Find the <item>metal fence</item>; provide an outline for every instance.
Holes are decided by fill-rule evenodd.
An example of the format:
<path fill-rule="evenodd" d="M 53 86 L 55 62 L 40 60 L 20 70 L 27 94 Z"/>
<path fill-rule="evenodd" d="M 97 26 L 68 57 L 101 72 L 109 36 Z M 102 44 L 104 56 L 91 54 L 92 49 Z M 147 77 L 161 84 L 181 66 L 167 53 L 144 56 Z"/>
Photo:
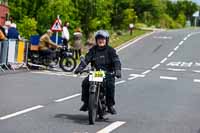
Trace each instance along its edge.
<path fill-rule="evenodd" d="M 6 69 L 11 71 L 19 68 L 24 67 L 28 69 L 27 65 L 28 55 L 28 45 L 29 45 L 28 41 L 24 40 L 20 40 L 8 39 L 10 40 L 2 41 L 0 43 L 0 70 L 4 72 Z"/>

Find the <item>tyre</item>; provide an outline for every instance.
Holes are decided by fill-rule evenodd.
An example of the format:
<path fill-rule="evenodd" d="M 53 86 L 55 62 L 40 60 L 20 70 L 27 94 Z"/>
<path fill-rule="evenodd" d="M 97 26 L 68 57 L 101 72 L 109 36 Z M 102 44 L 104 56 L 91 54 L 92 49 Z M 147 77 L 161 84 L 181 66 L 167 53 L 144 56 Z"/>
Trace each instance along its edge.
<path fill-rule="evenodd" d="M 61 69 L 66 72 L 71 72 L 75 69 L 76 65 L 76 60 L 72 57 L 62 57 L 60 60 L 59 64 Z"/>
<path fill-rule="evenodd" d="M 96 119 L 97 113 L 97 106 L 96 97 L 95 93 L 90 93 L 89 96 L 88 111 L 89 120 L 89 124 L 94 124 Z"/>

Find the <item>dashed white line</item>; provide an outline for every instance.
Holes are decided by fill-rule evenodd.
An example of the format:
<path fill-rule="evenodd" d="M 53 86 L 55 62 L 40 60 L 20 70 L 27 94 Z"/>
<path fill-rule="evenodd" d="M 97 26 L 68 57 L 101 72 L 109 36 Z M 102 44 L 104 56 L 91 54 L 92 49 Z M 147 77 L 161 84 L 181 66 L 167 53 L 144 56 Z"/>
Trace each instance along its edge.
<path fill-rule="evenodd" d="M 161 79 L 174 80 L 178 80 L 178 78 L 176 77 L 170 77 L 164 76 L 160 76 L 160 80 Z"/>
<path fill-rule="evenodd" d="M 137 74 L 130 74 L 130 76 L 139 77 L 145 77 L 145 75 Z"/>
<path fill-rule="evenodd" d="M 175 53 L 172 51 L 173 52 L 169 52 L 171 53 L 167 56 L 170 57 Z"/>
<path fill-rule="evenodd" d="M 101 130 L 96 133 L 109 133 L 121 126 L 127 122 L 119 121 L 117 121 L 113 123 Z"/>
<path fill-rule="evenodd" d="M 171 68 L 167 68 L 167 70 L 176 71 L 187 71 L 184 69 L 177 69 Z"/>
<path fill-rule="evenodd" d="M 179 47 L 180 46 L 176 46 L 174 49 L 174 51 L 177 51 Z"/>
<path fill-rule="evenodd" d="M 200 79 L 194 79 L 193 82 L 197 82 L 200 83 Z"/>
<path fill-rule="evenodd" d="M 77 97 L 81 95 L 79 92 L 78 94 L 74 94 L 74 95 L 63 98 L 56 100 L 53 101 L 55 102 L 62 102 L 73 98 Z"/>
<path fill-rule="evenodd" d="M 144 72 L 141 74 L 145 75 L 151 72 L 151 70 L 148 70 Z"/>
<path fill-rule="evenodd" d="M 132 80 L 137 78 L 139 77 L 136 76 L 128 78 L 128 80 Z"/>
<path fill-rule="evenodd" d="M 191 35 L 192 34 L 188 34 L 187 37 L 189 38 Z"/>
<path fill-rule="evenodd" d="M 183 40 L 185 40 L 183 41 L 187 40 L 187 38 L 186 36 Z"/>
<path fill-rule="evenodd" d="M 165 63 L 163 62 L 167 61 L 167 58 L 165 58 L 159 63 Z"/>
<path fill-rule="evenodd" d="M 0 116 L 0 120 L 3 120 L 11 118 L 25 113 L 30 112 L 34 110 L 35 110 L 45 107 L 41 105 L 37 105 L 39 106 L 35 106 L 21 111 L 11 114 L 1 117 Z"/>
<path fill-rule="evenodd" d="M 185 42 L 183 41 L 182 41 L 178 44 L 181 45 Z"/>
<path fill-rule="evenodd" d="M 159 64 L 158 64 L 154 66 L 153 65 L 152 69 L 155 69 L 161 65 Z"/>
<path fill-rule="evenodd" d="M 124 80 L 123 80 L 116 82 L 115 85 L 121 84 L 127 82 Z"/>
<path fill-rule="evenodd" d="M 134 70 L 131 68 L 122 68 L 122 70 Z"/>
<path fill-rule="evenodd" d="M 200 70 L 192 70 L 193 72 L 200 73 Z"/>

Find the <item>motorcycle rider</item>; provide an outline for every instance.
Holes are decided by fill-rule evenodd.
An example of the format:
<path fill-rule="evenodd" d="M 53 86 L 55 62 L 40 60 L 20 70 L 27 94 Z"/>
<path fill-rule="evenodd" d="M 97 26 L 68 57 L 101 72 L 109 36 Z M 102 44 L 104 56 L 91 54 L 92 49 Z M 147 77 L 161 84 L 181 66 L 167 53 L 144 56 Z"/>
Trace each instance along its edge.
<path fill-rule="evenodd" d="M 50 37 L 51 37 L 53 33 L 49 28 L 46 33 L 40 37 L 39 45 L 39 49 L 40 53 L 44 56 L 48 56 L 48 57 L 51 61 L 56 57 L 56 54 L 54 50 L 51 49 L 54 48 L 60 48 L 62 47 L 58 45 L 52 41 L 51 41 Z M 52 62 L 51 62 L 49 66 L 52 67 L 54 67 L 54 63 Z"/>
<path fill-rule="evenodd" d="M 90 62 L 97 70 L 103 70 L 107 72 L 112 73 L 114 72 L 116 77 L 119 78 L 121 78 L 121 63 L 119 58 L 117 54 L 116 53 L 115 49 L 108 45 L 109 41 L 109 34 L 107 31 L 103 30 L 99 30 L 98 32 L 97 30 L 95 37 L 96 45 L 92 47 L 86 55 L 84 60 L 82 61 L 81 62 L 77 68 L 74 73 L 76 74 L 80 73 Z M 105 80 L 106 90 L 106 103 L 108 108 L 108 112 L 112 114 L 116 114 L 116 111 L 113 106 L 115 105 L 114 95 L 115 93 L 115 78 L 114 76 L 110 76 Z M 87 76 L 82 82 L 82 95 L 81 99 L 84 103 L 80 109 L 80 111 L 87 111 L 88 107 L 89 93 L 89 79 Z"/>

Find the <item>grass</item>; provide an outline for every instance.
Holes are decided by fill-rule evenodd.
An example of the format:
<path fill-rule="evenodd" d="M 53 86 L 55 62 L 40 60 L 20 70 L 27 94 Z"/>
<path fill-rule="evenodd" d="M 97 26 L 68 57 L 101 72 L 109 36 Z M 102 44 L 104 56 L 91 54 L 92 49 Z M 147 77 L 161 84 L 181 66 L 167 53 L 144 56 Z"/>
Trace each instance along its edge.
<path fill-rule="evenodd" d="M 116 47 L 126 42 L 139 36 L 149 32 L 150 31 L 138 30 L 134 30 L 131 36 L 129 32 L 123 32 L 122 35 L 115 35 L 111 36 L 110 41 L 110 45 L 115 48 Z"/>

